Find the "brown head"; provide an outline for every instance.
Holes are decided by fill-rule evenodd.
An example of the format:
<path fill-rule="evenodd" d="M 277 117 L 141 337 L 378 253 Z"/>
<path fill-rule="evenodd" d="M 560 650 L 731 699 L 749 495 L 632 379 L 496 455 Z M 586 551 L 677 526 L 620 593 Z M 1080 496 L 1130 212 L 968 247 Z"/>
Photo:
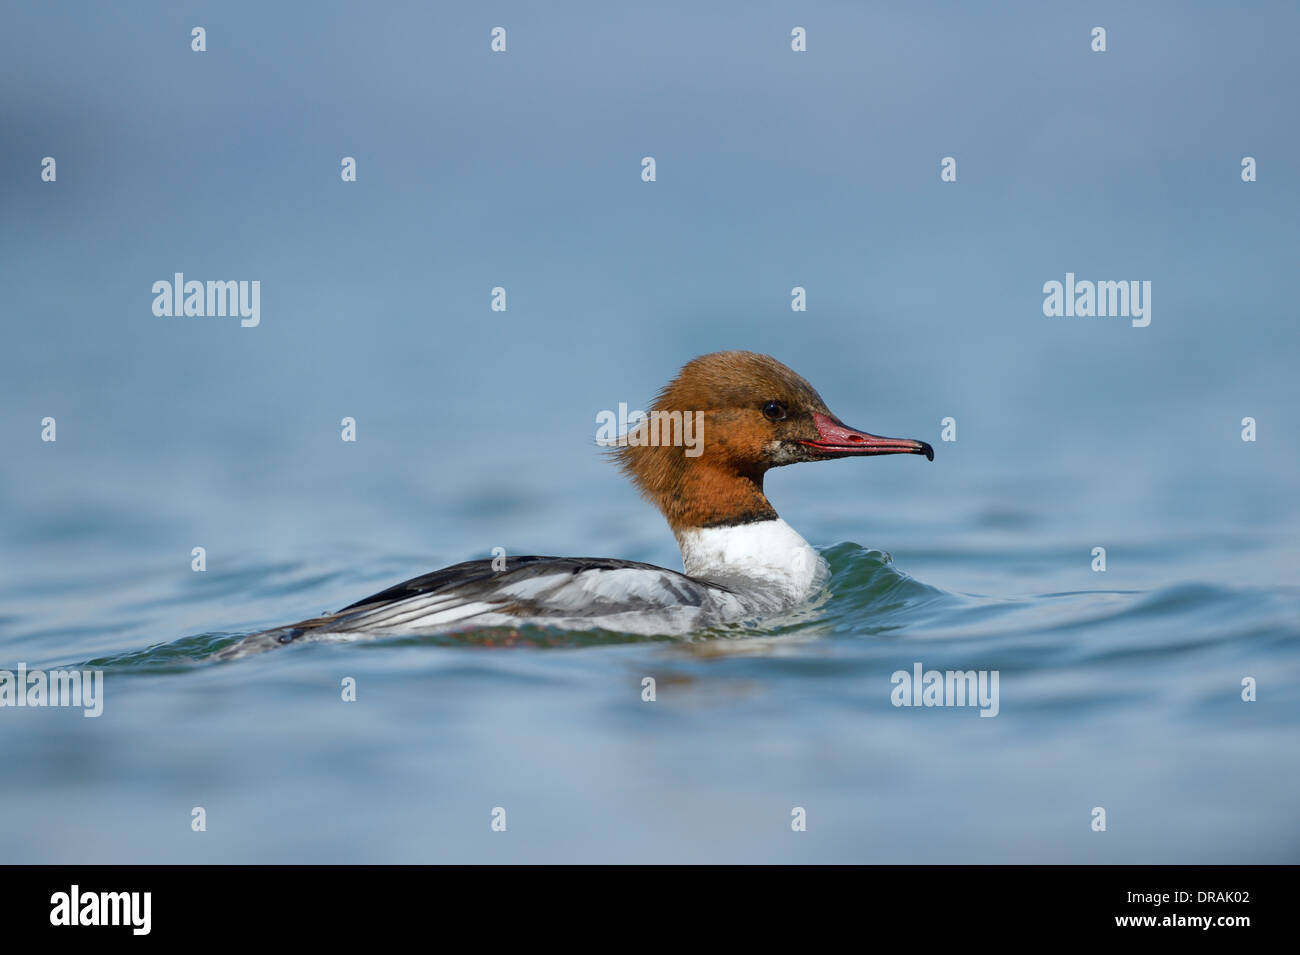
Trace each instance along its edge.
<path fill-rule="evenodd" d="M 903 453 L 922 454 L 933 461 L 933 447 L 922 441 L 878 437 L 846 426 L 830 412 L 815 388 L 796 373 L 769 356 L 743 351 L 722 351 L 701 356 L 687 363 L 655 399 L 649 418 L 629 432 L 627 445 L 616 449 L 619 465 L 645 496 L 663 512 L 674 531 L 698 527 L 723 526 L 777 518 L 777 514 L 763 493 L 763 477 L 768 469 L 794 463 L 845 457 Z M 686 447 L 669 439 L 684 435 L 697 443 Z M 702 433 L 692 434 L 689 427 L 698 421 Z"/>

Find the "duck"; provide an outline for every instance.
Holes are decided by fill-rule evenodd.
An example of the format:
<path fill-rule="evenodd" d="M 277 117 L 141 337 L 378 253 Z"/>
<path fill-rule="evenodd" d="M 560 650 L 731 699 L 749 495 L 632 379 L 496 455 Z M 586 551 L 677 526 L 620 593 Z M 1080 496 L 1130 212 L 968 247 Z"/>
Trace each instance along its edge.
<path fill-rule="evenodd" d="M 798 463 L 898 454 L 921 455 L 933 462 L 934 450 L 926 441 L 883 437 L 849 427 L 836 417 L 809 382 L 770 355 L 732 349 L 703 355 L 688 361 L 656 397 L 649 411 L 607 448 L 624 475 L 664 517 L 681 551 L 682 571 L 610 557 L 517 556 L 466 561 L 406 580 L 330 613 L 248 635 L 216 655 L 230 658 L 290 644 L 320 640 L 353 640 L 392 635 L 430 635 L 526 625 L 577 631 L 601 630 L 643 636 L 682 636 L 720 625 L 761 619 L 808 603 L 826 587 L 830 571 L 822 555 L 779 516 L 763 489 L 768 470 Z"/>

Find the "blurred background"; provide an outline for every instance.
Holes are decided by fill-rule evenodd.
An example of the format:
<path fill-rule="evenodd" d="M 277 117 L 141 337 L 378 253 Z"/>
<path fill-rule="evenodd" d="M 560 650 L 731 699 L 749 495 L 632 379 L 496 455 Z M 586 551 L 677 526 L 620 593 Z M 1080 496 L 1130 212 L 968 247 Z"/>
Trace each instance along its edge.
<path fill-rule="evenodd" d="M 1291 3 L 1002 4 L 562 3 L 132 4 L 7 5 L 0 45 L 0 439 L 0 667 L 108 663 L 105 713 L 0 710 L 0 831 L 9 861 L 1295 861 L 1300 602 L 1297 592 L 1297 183 L 1300 14 Z M 246 632 L 341 606 L 403 578 L 504 547 L 509 552 L 620 556 L 680 567 L 672 535 L 594 446 L 598 411 L 641 406 L 690 357 L 725 347 L 769 352 L 809 379 L 849 425 L 935 443 L 936 462 L 889 458 L 772 472 L 767 491 L 784 518 L 820 547 L 846 541 L 892 553 L 893 565 L 844 564 L 840 585 L 863 594 L 795 638 L 501 651 L 415 643 L 306 647 L 226 666 L 180 666 L 192 637 Z M 893 709 L 887 675 L 913 663 L 1002 669 L 1002 714 Z M 152 285 L 178 271 L 188 279 L 261 281 L 261 322 L 154 316 Z M 1044 317 L 1042 285 L 1069 272 L 1081 279 L 1151 281 L 1151 320 Z M 488 831 L 489 808 L 512 809 L 509 836 Z M 652 707 L 638 696 L 646 673 L 669 688 Z M 809 832 L 789 832 L 794 805 L 809 808 Z M 345 675 L 359 679 L 357 704 L 337 699 Z M 1096 805 L 1109 807 L 1111 831 L 1088 829 Z M 1246 675 L 1260 680 L 1258 704 L 1238 699 Z M 209 832 L 189 831 L 196 805 L 208 807 Z M 192 547 L 207 549 L 207 573 L 190 571 Z M 1258 160 L 1258 182 L 1241 181 L 1242 157 Z M 792 287 L 807 289 L 807 312 L 791 312 Z M 656 158 L 657 182 L 641 181 L 641 157 Z M 44 417 L 57 419 L 57 443 L 39 440 Z M 807 29 L 807 53 L 791 52 L 793 27 Z M 1091 571 L 1093 547 L 1107 547 L 1107 572 Z M 356 418 L 357 442 L 339 440 L 344 416 Z M 507 53 L 490 51 L 495 26 L 507 29 Z M 957 442 L 939 441 L 943 418 L 956 419 Z M 44 156 L 56 158 L 57 182 L 40 181 Z M 946 156 L 957 159 L 957 182 L 939 181 Z M 494 286 L 507 289 L 507 311 L 489 309 Z M 1107 52 L 1091 51 L 1093 27 L 1107 29 Z"/>

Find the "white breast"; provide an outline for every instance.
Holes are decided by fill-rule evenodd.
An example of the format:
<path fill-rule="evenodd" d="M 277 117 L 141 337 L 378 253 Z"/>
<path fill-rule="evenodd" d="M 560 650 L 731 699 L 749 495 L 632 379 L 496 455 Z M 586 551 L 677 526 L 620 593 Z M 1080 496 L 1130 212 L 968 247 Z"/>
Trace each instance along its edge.
<path fill-rule="evenodd" d="M 830 572 L 821 555 L 784 521 L 779 519 L 725 527 L 688 529 L 677 533 L 685 574 L 737 589 L 762 600 L 773 608 L 792 606 L 806 599 L 822 587 Z"/>

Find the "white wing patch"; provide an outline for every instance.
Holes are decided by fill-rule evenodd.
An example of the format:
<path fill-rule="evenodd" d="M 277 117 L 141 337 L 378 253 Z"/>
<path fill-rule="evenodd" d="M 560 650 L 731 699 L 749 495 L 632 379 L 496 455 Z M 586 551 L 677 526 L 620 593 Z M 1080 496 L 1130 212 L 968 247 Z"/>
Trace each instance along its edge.
<path fill-rule="evenodd" d="M 742 618 L 756 609 L 737 595 L 666 570 L 632 567 L 537 572 L 516 580 L 504 579 L 499 586 L 451 586 L 430 594 L 419 594 L 372 607 L 361 607 L 318 629 L 323 633 L 430 633 L 467 626 L 488 627 L 529 623 L 579 630 L 602 629 L 643 634 L 680 635 L 713 623 Z"/>

